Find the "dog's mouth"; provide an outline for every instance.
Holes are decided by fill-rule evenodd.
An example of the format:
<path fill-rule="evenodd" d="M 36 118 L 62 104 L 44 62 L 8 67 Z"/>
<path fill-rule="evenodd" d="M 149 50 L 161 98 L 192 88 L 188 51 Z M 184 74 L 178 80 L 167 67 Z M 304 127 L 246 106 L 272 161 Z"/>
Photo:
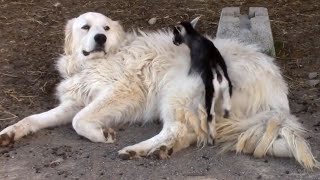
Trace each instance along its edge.
<path fill-rule="evenodd" d="M 105 47 L 96 47 L 91 51 L 87 51 L 83 50 L 82 52 L 84 56 L 88 56 L 93 53 L 104 52 L 102 53 L 107 54 L 104 48 Z"/>

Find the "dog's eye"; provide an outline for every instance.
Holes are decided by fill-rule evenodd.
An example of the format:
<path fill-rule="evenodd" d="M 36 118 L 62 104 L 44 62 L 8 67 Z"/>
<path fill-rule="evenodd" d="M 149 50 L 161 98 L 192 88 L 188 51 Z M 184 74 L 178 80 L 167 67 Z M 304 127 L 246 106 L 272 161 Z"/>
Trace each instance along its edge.
<path fill-rule="evenodd" d="M 105 26 L 104 29 L 105 30 L 107 31 L 111 28 L 109 26 Z"/>
<path fill-rule="evenodd" d="M 89 25 L 85 25 L 81 27 L 81 29 L 88 30 L 90 29 L 90 26 Z"/>

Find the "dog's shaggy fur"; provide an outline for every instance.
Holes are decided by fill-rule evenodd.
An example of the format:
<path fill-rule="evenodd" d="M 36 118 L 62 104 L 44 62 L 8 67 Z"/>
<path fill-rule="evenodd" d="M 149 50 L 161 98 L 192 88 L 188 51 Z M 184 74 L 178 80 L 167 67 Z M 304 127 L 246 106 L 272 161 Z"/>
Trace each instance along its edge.
<path fill-rule="evenodd" d="M 65 53 L 58 61 L 57 68 L 64 79 L 58 86 L 57 93 L 61 103 L 55 108 L 46 112 L 29 116 L 15 124 L 6 128 L 0 132 L 0 145 L 6 145 L 30 133 L 42 129 L 72 122 L 74 128 L 78 134 L 85 137 L 94 142 L 112 143 L 114 139 L 114 132 L 109 128 L 118 124 L 127 122 L 148 121 L 160 118 L 163 123 L 163 129 L 159 134 L 138 144 L 126 147 L 119 151 L 120 157 L 127 159 L 149 155 L 154 152 L 161 158 L 165 158 L 195 142 L 200 142 L 204 143 L 208 141 L 208 134 L 200 122 L 205 122 L 206 116 L 203 99 L 204 89 L 201 78 L 197 76 L 193 77 L 188 76 L 190 65 L 189 49 L 185 46 L 175 46 L 172 42 L 172 33 L 168 31 L 128 33 L 124 32 L 118 23 L 98 13 L 87 13 L 69 21 L 66 27 Z M 214 39 L 214 43 L 224 58 L 228 67 L 228 72 L 234 87 L 233 96 L 231 100 L 232 112 L 227 120 L 222 117 L 223 111 L 216 105 L 217 125 L 217 137 L 216 141 L 223 150 L 231 150 L 241 153 L 250 153 L 257 157 L 268 155 L 284 157 L 294 157 L 303 167 L 310 168 L 318 167 L 318 163 L 313 156 L 308 144 L 303 136 L 305 131 L 295 117 L 290 114 L 287 96 L 288 88 L 280 73 L 279 68 L 274 64 L 273 59 L 260 52 L 255 46 L 245 45 L 230 39 Z M 94 36 L 99 33 L 106 35 L 107 39 L 104 51 L 92 51 L 95 46 Z M 81 29 L 84 25 L 90 25 L 90 30 Z M 92 52 L 85 57 L 83 51 Z M 111 28 L 107 31 L 103 29 L 106 25 Z"/>

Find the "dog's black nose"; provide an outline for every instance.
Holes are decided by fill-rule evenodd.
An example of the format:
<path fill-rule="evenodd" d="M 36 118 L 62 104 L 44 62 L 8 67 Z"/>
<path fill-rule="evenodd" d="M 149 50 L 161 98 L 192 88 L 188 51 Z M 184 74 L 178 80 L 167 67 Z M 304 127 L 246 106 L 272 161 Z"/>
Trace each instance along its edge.
<path fill-rule="evenodd" d="M 106 42 L 107 37 L 103 34 L 96 34 L 94 37 L 94 39 L 98 45 L 102 45 L 100 46 L 104 45 L 105 41 Z"/>

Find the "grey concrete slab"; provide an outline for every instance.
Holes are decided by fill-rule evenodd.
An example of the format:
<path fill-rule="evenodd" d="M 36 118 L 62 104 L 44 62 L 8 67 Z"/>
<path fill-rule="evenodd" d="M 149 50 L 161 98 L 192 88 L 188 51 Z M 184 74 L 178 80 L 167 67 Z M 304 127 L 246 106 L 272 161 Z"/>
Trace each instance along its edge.
<path fill-rule="evenodd" d="M 272 33 L 267 8 L 259 7 L 249 7 L 249 14 L 240 14 L 240 7 L 227 7 L 222 9 L 216 37 L 221 38 L 236 38 L 244 42 L 257 44 L 261 48 L 262 52 L 275 57 L 275 52 Z"/>

